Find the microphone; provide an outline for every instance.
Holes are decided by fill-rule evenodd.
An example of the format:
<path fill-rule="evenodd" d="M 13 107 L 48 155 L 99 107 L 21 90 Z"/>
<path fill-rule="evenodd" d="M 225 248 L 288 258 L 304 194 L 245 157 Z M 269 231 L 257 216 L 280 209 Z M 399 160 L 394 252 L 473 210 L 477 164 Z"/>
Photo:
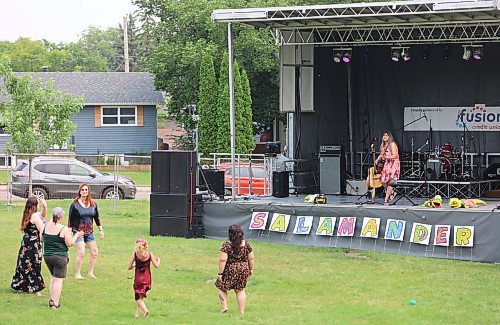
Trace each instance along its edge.
<path fill-rule="evenodd" d="M 424 117 L 427 122 L 428 120 L 428 119 L 425 113 L 424 111 L 423 116 Z"/>
<path fill-rule="evenodd" d="M 375 142 L 379 139 L 377 137 L 373 137 L 372 140 L 374 142 Z"/>

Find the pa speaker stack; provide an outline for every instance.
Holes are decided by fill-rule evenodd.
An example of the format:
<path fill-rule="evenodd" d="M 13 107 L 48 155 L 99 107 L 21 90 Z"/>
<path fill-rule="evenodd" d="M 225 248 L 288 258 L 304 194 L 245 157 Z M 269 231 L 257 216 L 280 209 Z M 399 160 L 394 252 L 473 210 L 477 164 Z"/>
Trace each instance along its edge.
<path fill-rule="evenodd" d="M 157 235 L 183 237 L 187 238 L 200 237 L 204 235 L 202 218 L 203 214 L 203 207 L 201 195 L 196 195 L 197 159 L 197 153 L 192 151 L 152 151 L 152 158 L 151 183 L 150 207 L 150 235 L 155 236 Z"/>

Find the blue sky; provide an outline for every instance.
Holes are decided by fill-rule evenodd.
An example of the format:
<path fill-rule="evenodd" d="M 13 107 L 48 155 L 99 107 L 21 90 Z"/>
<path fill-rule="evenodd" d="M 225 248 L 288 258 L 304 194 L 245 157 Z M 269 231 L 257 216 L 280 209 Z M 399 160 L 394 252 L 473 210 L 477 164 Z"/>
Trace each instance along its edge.
<path fill-rule="evenodd" d="M 76 41 L 84 29 L 91 25 L 103 28 L 115 26 L 123 22 L 123 17 L 136 9 L 129 0 L 0 0 L 0 9 L 2 13 L 0 20 L 0 40 L 14 41 L 21 37 L 28 37 L 35 40 L 44 38 L 55 43 L 63 42 L 67 43 Z"/>

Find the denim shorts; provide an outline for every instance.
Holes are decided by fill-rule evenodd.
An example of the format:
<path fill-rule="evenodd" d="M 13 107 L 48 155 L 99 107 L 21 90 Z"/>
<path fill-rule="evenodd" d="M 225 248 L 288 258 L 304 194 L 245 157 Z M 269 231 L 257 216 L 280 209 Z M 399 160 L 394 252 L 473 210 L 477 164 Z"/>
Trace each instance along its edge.
<path fill-rule="evenodd" d="M 83 242 L 87 243 L 88 242 L 95 242 L 95 238 L 93 232 L 90 233 L 85 235 L 78 238 L 75 242 L 76 243 Z M 75 234 L 74 232 L 73 235 Z"/>

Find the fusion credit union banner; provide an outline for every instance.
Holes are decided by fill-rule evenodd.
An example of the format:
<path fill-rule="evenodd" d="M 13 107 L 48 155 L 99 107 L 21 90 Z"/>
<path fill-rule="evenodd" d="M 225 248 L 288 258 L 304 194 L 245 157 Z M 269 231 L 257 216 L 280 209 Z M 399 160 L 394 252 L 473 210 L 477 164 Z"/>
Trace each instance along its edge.
<path fill-rule="evenodd" d="M 463 131 L 464 123 L 469 131 L 500 131 L 500 107 L 488 107 L 483 104 L 477 104 L 472 107 L 405 107 L 404 114 L 404 125 L 416 120 L 419 120 L 405 127 L 405 131 L 428 131 L 431 124 L 433 131 Z"/>

